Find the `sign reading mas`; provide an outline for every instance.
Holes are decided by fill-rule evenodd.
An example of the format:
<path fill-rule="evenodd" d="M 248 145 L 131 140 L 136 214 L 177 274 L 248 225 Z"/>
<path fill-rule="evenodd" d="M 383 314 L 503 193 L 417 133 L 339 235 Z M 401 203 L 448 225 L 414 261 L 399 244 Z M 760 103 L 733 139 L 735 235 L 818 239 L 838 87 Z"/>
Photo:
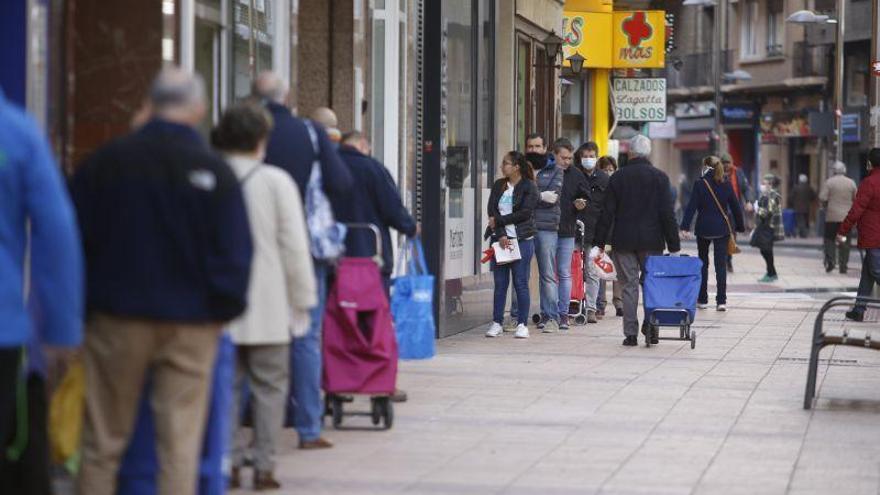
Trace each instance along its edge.
<path fill-rule="evenodd" d="M 612 63 L 614 68 L 661 68 L 665 66 L 665 48 L 666 36 L 665 13 L 661 11 L 637 11 L 633 12 L 614 12 L 613 17 L 613 44 Z"/>
<path fill-rule="evenodd" d="M 567 58 L 577 53 L 585 58 L 584 66 L 592 68 L 661 68 L 665 66 L 665 46 L 666 30 L 665 11 L 655 11 L 616 12 L 614 13 L 565 11 L 563 22 L 563 46 L 564 66 L 570 66 Z"/>

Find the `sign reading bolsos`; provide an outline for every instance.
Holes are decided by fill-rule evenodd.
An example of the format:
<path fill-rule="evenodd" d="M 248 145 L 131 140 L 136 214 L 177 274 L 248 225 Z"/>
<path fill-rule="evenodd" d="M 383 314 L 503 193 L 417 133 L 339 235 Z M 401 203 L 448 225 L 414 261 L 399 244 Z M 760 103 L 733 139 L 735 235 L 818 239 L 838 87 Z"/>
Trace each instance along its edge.
<path fill-rule="evenodd" d="M 618 78 L 613 80 L 612 96 L 614 103 L 615 117 L 617 121 L 628 122 L 664 122 L 667 118 L 667 93 L 666 78 Z"/>

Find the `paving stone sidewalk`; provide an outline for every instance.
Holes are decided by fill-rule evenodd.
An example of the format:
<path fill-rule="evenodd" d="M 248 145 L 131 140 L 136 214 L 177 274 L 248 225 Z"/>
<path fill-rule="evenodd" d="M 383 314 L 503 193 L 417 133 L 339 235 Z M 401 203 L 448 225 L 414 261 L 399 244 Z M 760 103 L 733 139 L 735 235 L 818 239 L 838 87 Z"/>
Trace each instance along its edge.
<path fill-rule="evenodd" d="M 810 412 L 802 409 L 809 341 L 817 311 L 829 294 L 764 292 L 736 288 L 754 284 L 763 271 L 761 258 L 747 251 L 736 259 L 737 272 L 731 278 L 730 312 L 700 311 L 694 328 L 698 334 L 696 350 L 684 342 L 664 341 L 652 348 L 622 348 L 621 321 L 614 317 L 564 333 L 541 334 L 533 330 L 530 340 L 515 340 L 510 333 L 498 339 L 485 339 L 482 328 L 439 341 L 437 357 L 427 362 L 402 362 L 399 383 L 409 392 L 410 402 L 397 406 L 395 427 L 388 432 L 326 430 L 338 446 L 328 451 L 304 452 L 295 450 L 295 433 L 285 431 L 277 472 L 285 487 L 281 493 L 324 494 L 605 494 L 876 494 L 880 489 L 880 353 L 852 348 L 827 349 L 822 355 L 817 406 Z M 825 275 L 819 259 L 809 268 L 803 258 L 779 257 L 780 289 L 791 286 L 843 288 L 852 284 L 852 276 Z M 830 314 L 828 326 L 836 329 L 877 327 L 877 323 L 844 323 L 840 311 Z M 346 418 L 347 426 L 368 426 L 369 418 Z"/>

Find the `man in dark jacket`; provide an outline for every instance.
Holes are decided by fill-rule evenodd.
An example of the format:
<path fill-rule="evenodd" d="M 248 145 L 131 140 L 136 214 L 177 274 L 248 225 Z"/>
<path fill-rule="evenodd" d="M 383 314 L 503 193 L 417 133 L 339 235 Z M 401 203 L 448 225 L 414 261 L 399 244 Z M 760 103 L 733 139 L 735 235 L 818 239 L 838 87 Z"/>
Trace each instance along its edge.
<path fill-rule="evenodd" d="M 573 166 L 573 146 L 567 138 L 560 138 L 554 144 L 557 166 L 563 170 L 564 174 L 562 191 L 559 202 L 560 212 L 560 219 L 555 262 L 557 268 L 558 290 L 558 303 L 559 329 L 568 331 L 569 327 L 567 315 L 569 307 L 572 284 L 571 262 L 575 245 L 576 224 L 582 211 L 586 208 L 589 195 L 589 186 L 586 178 L 579 168 Z"/>
<path fill-rule="evenodd" d="M 796 218 L 798 236 L 804 238 L 808 236 L 810 225 L 810 215 L 812 207 L 818 197 L 816 192 L 809 183 L 808 175 L 800 174 L 798 178 L 798 184 L 794 186 L 789 197 L 789 201 L 795 212 Z"/>
<path fill-rule="evenodd" d="M 603 250 L 612 228 L 611 242 L 619 283 L 623 284 L 624 336 L 623 346 L 636 346 L 639 326 L 637 315 L 640 279 L 648 256 L 661 254 L 666 246 L 671 254 L 680 252 L 680 241 L 670 191 L 670 182 L 666 174 L 653 166 L 647 158 L 651 152 L 651 140 L 644 135 L 636 135 L 630 142 L 630 161 L 611 177 L 606 196 L 604 211 L 598 225 L 593 245 Z M 646 337 L 656 342 L 658 337 L 655 333 Z M 647 332 L 647 326 L 643 326 L 643 333 Z"/>
<path fill-rule="evenodd" d="M 872 148 L 869 153 L 867 166 L 868 175 L 859 185 L 854 204 L 839 228 L 837 234 L 838 243 L 843 243 L 847 241 L 846 237 L 855 225 L 858 229 L 858 247 L 865 250 L 859 289 L 857 293 L 859 297 L 871 297 L 875 283 L 880 283 L 880 148 Z M 864 321 L 865 304 L 856 304 L 852 311 L 846 312 L 846 318 L 856 321 Z"/>
<path fill-rule="evenodd" d="M 581 217 L 584 223 L 584 234 L 583 245 L 588 247 L 592 245 L 595 237 L 596 227 L 604 207 L 605 192 L 610 178 L 607 173 L 597 168 L 599 146 L 594 142 L 590 141 L 581 146 L 580 155 L 575 157 L 576 161 L 580 160 L 580 168 L 586 177 L 589 195 L 587 207 L 581 213 Z M 588 270 L 585 275 L 586 289 L 587 319 L 587 323 L 597 323 L 597 303 L 600 287 L 600 279 L 592 272 Z"/>
<path fill-rule="evenodd" d="M 392 177 L 384 165 L 369 156 L 369 146 L 364 136 L 358 132 L 350 132 L 343 137 L 340 149 L 340 155 L 352 173 L 356 185 L 345 198 L 333 200 L 333 206 L 338 221 L 348 223 L 360 223 L 376 225 L 380 229 L 383 266 L 381 270 L 387 289 L 390 285 L 390 278 L 394 267 L 393 248 L 389 226 L 409 237 L 414 237 L 418 232 L 418 226 L 405 207 Z M 376 254 L 376 241 L 374 232 L 364 229 L 350 229 L 346 237 L 346 256 L 371 257 Z"/>
<path fill-rule="evenodd" d="M 253 86 L 254 96 L 264 101 L 274 120 L 274 127 L 267 146 L 265 162 L 282 168 L 290 173 L 296 182 L 305 201 L 313 164 L 318 163 L 322 178 L 322 188 L 331 202 L 343 200 L 353 185 L 351 174 L 337 153 L 336 147 L 328 138 L 322 126 L 294 117 L 285 105 L 288 95 L 288 88 L 283 79 L 270 71 L 259 75 Z M 299 435 L 301 449 L 331 448 L 333 443 L 321 436 L 323 405 L 321 399 L 321 353 L 320 342 L 324 308 L 326 302 L 328 265 L 316 259 L 314 264 L 318 286 L 319 305 L 312 310 L 310 327 L 306 336 L 294 339 L 291 346 L 291 390 L 293 398 L 293 423 Z"/>
<path fill-rule="evenodd" d="M 240 185 L 228 165 L 206 146 L 196 129 L 206 111 L 202 79 L 178 69 L 165 69 L 157 78 L 149 92 L 154 116 L 142 128 L 99 149 L 79 168 L 72 185 L 86 257 L 88 325 L 85 341 L 86 398 L 79 494 L 115 494 L 118 468 L 136 421 L 141 392 L 148 373 L 152 374 L 152 407 L 155 417 L 160 473 L 158 483 L 161 493 L 195 493 L 213 365 L 223 324 L 244 312 L 252 252 L 250 230 Z"/>
<path fill-rule="evenodd" d="M 556 258 L 561 210 L 559 202 L 563 184 L 564 170 L 557 165 L 558 150 L 553 148 L 553 154 L 547 155 L 531 152 L 526 155 L 535 170 L 535 176 L 540 198 L 534 213 L 537 232 L 535 239 L 535 250 L 539 273 L 541 320 L 537 327 L 547 333 L 555 332 L 559 326 L 559 309 Z M 569 161 L 572 153 L 566 150 L 561 153 L 567 153 Z"/>

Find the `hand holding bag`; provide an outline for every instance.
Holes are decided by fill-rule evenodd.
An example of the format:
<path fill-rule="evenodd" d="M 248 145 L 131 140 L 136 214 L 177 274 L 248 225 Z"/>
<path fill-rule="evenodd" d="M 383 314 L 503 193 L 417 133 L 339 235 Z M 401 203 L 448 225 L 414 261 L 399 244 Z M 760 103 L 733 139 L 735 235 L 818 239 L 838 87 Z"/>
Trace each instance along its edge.
<path fill-rule="evenodd" d="M 404 273 L 394 278 L 392 286 L 391 303 L 391 310 L 394 320 L 400 359 L 425 359 L 433 357 L 435 353 L 435 327 L 433 313 L 433 301 L 434 277 L 428 273 L 425 261 L 422 245 L 419 239 L 407 242 L 405 249 L 402 249 L 398 267 L 402 264 L 406 267 Z M 402 263 L 406 258 L 410 258 L 408 263 Z"/>
<path fill-rule="evenodd" d="M 705 178 L 703 181 L 710 193 L 719 211 L 724 219 L 729 231 L 729 236 L 727 250 L 728 255 L 732 255 L 739 254 L 741 251 L 736 242 L 735 235 L 727 215 L 719 201 L 714 191 L 709 183 Z"/>

